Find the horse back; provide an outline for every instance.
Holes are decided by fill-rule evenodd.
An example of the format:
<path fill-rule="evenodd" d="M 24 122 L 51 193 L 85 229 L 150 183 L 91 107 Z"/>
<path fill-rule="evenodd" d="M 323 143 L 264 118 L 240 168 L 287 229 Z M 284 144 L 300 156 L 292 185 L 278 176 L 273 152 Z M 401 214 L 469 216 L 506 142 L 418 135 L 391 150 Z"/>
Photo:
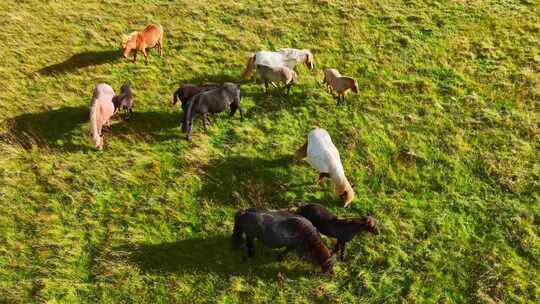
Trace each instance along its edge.
<path fill-rule="evenodd" d="M 142 39 L 144 43 L 147 47 L 152 47 L 156 45 L 162 38 L 163 34 L 163 30 L 161 26 L 162 25 L 155 24 L 151 24 L 146 27 L 141 33 Z"/>
<path fill-rule="evenodd" d="M 310 221 L 314 226 L 320 230 L 324 226 L 330 222 L 335 220 L 337 217 L 320 204 L 309 204 L 301 207 L 297 210 L 297 214 L 301 215 Z"/>

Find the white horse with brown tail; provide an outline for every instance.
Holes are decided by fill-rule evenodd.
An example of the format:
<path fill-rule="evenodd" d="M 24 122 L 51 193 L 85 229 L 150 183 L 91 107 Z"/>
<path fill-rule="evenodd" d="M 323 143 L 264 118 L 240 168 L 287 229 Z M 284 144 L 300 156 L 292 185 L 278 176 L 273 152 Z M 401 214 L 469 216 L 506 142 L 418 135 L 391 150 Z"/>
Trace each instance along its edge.
<path fill-rule="evenodd" d="M 344 207 L 349 207 L 353 200 L 355 195 L 354 191 L 345 175 L 339 152 L 333 143 L 328 132 L 324 129 L 316 127 L 309 132 L 307 143 L 302 146 L 297 152 L 297 157 L 302 158 L 307 157 L 310 165 L 319 171 L 319 180 L 325 177 L 329 177 L 335 185 L 335 190 L 344 204 Z"/>
<path fill-rule="evenodd" d="M 251 56 L 248 60 L 246 67 L 241 76 L 241 80 L 245 79 L 249 75 L 250 75 L 257 65 L 264 65 L 276 67 L 286 66 L 290 69 L 294 69 L 295 66 L 300 63 L 304 63 L 310 70 L 314 68 L 313 56 L 310 50 L 304 49 L 285 48 L 277 52 L 269 51 L 260 51 Z"/>
<path fill-rule="evenodd" d="M 107 84 L 103 83 L 97 85 L 94 90 L 91 103 L 90 112 L 90 128 L 91 136 L 96 148 L 100 150 L 103 148 L 103 142 L 102 129 L 104 125 L 110 126 L 110 118 L 114 115 L 116 108 L 113 100 L 115 96 L 114 90 Z"/>

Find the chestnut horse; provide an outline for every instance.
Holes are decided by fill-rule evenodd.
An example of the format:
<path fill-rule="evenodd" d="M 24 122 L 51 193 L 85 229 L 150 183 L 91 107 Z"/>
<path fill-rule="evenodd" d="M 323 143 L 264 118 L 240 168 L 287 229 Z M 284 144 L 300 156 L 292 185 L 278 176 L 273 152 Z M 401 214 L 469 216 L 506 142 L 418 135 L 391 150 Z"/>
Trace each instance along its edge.
<path fill-rule="evenodd" d="M 126 59 L 133 50 L 134 53 L 133 62 L 137 61 L 136 60 L 137 52 L 140 51 L 142 52 L 147 63 L 148 58 L 146 49 L 157 47 L 160 53 L 160 56 L 162 56 L 162 49 L 163 29 L 161 25 L 157 24 L 151 24 L 146 27 L 143 31 L 139 32 L 134 32 L 130 34 L 126 41 L 122 42 L 122 49 L 123 55 Z"/>

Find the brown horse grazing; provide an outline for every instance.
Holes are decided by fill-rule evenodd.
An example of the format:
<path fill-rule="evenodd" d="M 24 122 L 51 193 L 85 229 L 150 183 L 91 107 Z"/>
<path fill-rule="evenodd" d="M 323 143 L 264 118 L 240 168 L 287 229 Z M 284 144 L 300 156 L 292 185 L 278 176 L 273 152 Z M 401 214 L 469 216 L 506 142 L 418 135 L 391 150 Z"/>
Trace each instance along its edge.
<path fill-rule="evenodd" d="M 142 52 L 147 63 L 148 58 L 146 49 L 158 47 L 161 57 L 162 55 L 162 49 L 163 29 L 161 25 L 157 24 L 151 24 L 146 27 L 143 31 L 139 32 L 135 32 L 131 33 L 127 40 L 122 43 L 122 49 L 123 55 L 126 59 L 133 50 L 134 53 L 133 62 L 137 61 L 136 60 L 137 52 L 140 51 Z"/>
<path fill-rule="evenodd" d="M 310 204 L 299 207 L 296 213 L 306 218 L 324 235 L 330 237 L 337 238 L 337 242 L 334 253 L 339 253 L 341 258 L 343 260 L 346 243 L 359 233 L 367 231 L 373 234 L 379 234 L 379 229 L 376 220 L 370 216 L 360 218 L 348 219 L 340 219 L 320 204 Z"/>
<path fill-rule="evenodd" d="M 247 256 L 252 258 L 255 254 L 254 238 L 256 238 L 263 242 L 267 247 L 274 248 L 287 248 L 281 253 L 280 258 L 282 258 L 291 250 L 295 249 L 298 255 L 320 266 L 324 272 L 332 274 L 336 259 L 323 243 L 317 230 L 309 221 L 302 217 L 286 211 L 261 209 L 257 208 L 249 208 L 251 209 L 241 210 L 236 213 L 233 233 L 232 238 L 234 245 L 238 247 L 242 243 L 244 233 L 246 237 Z"/>
<path fill-rule="evenodd" d="M 334 90 L 337 94 L 338 101 L 344 101 L 345 97 L 345 93 L 350 89 L 353 93 L 358 93 L 358 83 L 354 78 L 346 76 L 342 76 L 337 69 L 325 69 L 325 75 L 323 81 L 328 87 L 330 90 Z"/>
<path fill-rule="evenodd" d="M 258 73 L 264 82 L 265 88 L 265 93 L 268 93 L 268 84 L 276 82 L 282 82 L 287 90 L 287 94 L 289 94 L 291 85 L 297 82 L 298 75 L 294 70 L 289 68 L 285 66 L 281 66 L 275 67 L 262 64 L 257 64 L 256 69 Z"/>

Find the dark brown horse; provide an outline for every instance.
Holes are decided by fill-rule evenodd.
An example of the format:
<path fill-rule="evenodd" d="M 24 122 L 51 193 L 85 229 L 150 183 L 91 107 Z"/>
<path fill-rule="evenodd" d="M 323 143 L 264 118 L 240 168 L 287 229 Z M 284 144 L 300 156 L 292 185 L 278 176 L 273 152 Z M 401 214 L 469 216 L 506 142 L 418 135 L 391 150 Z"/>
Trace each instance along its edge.
<path fill-rule="evenodd" d="M 205 132 L 207 131 L 206 124 L 209 113 L 219 113 L 225 111 L 227 107 L 230 107 L 230 117 L 233 117 L 236 111 L 239 110 L 241 120 L 243 120 L 243 112 L 240 106 L 241 91 L 239 85 L 232 83 L 224 83 L 224 84 L 214 89 L 202 92 L 196 95 L 187 102 L 187 107 L 184 120 L 182 125 L 182 129 L 186 135 L 186 139 L 190 140 L 192 130 L 196 113 L 201 114 L 201 118 Z"/>
<path fill-rule="evenodd" d="M 234 244 L 238 247 L 242 242 L 244 233 L 246 237 L 247 256 L 252 258 L 255 254 L 254 239 L 258 239 L 264 243 L 267 247 L 274 248 L 286 248 L 281 257 L 291 250 L 295 249 L 298 255 L 320 266 L 324 272 L 332 274 L 336 259 L 323 243 L 317 230 L 309 221 L 304 218 L 289 212 L 253 208 L 238 211 L 235 217 L 235 223 L 232 237 Z"/>
<path fill-rule="evenodd" d="M 172 105 L 176 105 L 179 99 L 181 102 L 183 113 L 181 120 L 182 123 L 185 117 L 188 106 L 188 101 L 197 94 L 217 88 L 221 86 L 220 84 L 212 83 L 208 83 L 199 85 L 193 84 L 185 84 L 181 86 L 174 92 Z"/>
<path fill-rule="evenodd" d="M 125 120 L 129 119 L 133 113 L 134 95 L 128 83 L 125 83 L 121 88 L 121 93 L 113 98 L 113 104 L 114 102 L 116 112 L 121 112 Z"/>
<path fill-rule="evenodd" d="M 365 231 L 375 234 L 379 234 L 379 229 L 376 220 L 370 216 L 360 218 L 348 219 L 340 219 L 320 204 L 308 204 L 301 207 L 295 212 L 309 220 L 323 235 L 330 237 L 337 238 L 337 242 L 334 253 L 339 253 L 341 258 L 343 260 L 346 243 L 356 236 L 358 234 Z"/>

